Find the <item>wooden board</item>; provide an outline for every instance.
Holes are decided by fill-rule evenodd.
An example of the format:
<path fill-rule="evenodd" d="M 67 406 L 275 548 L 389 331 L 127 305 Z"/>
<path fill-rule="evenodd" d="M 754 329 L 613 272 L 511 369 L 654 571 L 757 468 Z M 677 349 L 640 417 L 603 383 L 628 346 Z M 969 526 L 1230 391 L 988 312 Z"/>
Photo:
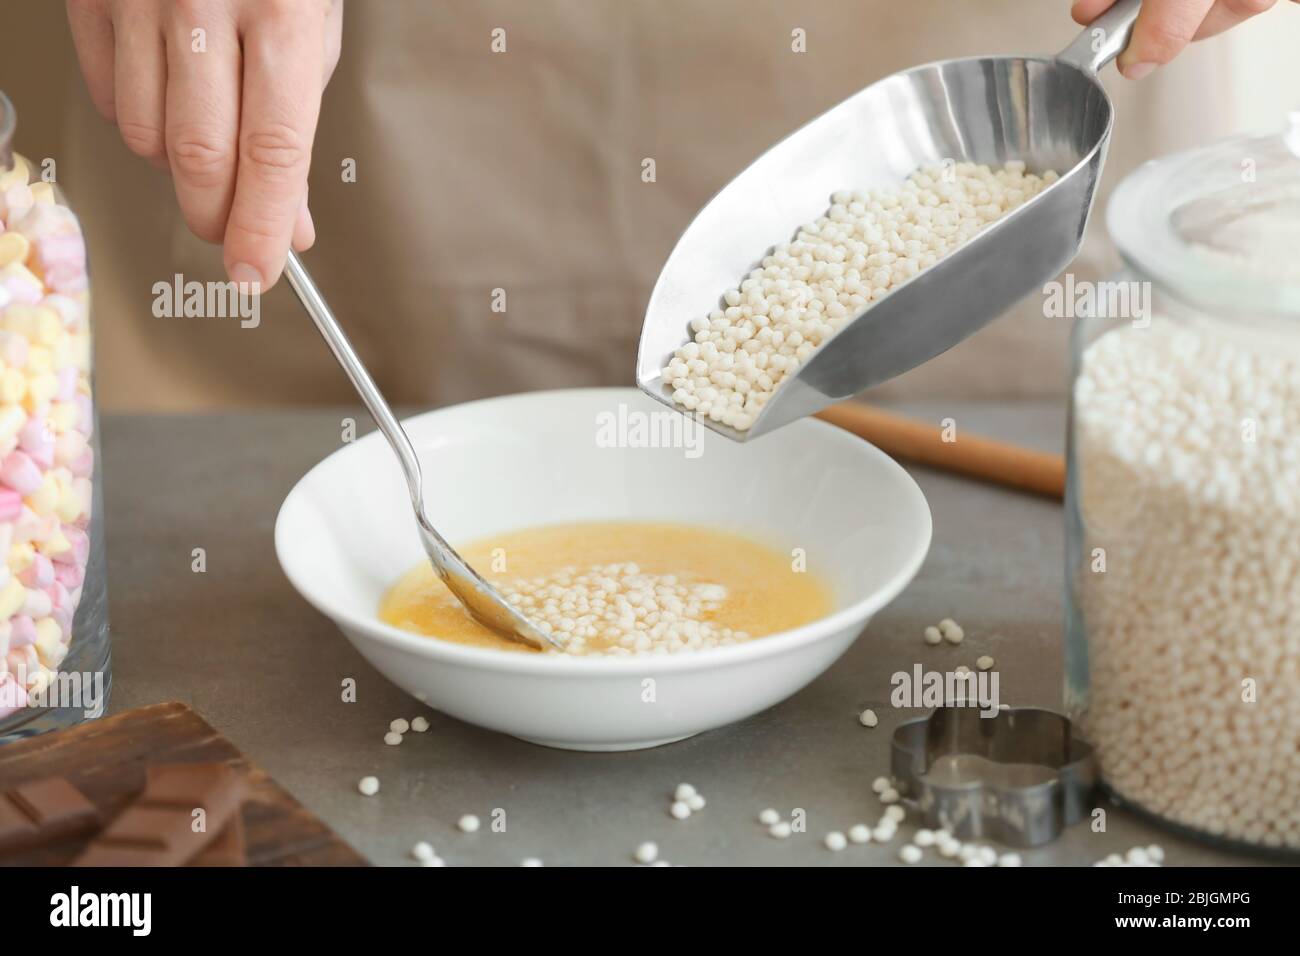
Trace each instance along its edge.
<path fill-rule="evenodd" d="M 189 707 L 176 701 L 139 708 L 85 723 L 72 728 L 0 746 L 0 788 L 43 777 L 64 776 L 77 787 L 102 811 L 107 822 L 143 787 L 147 764 L 226 762 L 246 776 L 249 792 L 242 811 L 250 866 L 367 865 L 367 861 Z M 75 855 L 83 840 L 6 858 L 5 865 L 63 865 Z"/>

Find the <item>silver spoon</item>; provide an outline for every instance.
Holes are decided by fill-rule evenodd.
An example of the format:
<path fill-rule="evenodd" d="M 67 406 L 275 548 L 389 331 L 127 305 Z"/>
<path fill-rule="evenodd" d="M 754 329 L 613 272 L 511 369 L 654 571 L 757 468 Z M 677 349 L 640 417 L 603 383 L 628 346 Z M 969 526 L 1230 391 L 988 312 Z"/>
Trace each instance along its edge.
<path fill-rule="evenodd" d="M 770 148 L 713 197 L 684 232 L 664 266 L 648 303 L 638 354 L 637 384 L 652 397 L 678 410 L 661 375 L 666 360 L 689 337 L 688 322 L 718 306 L 718 296 L 756 266 L 757 242 L 788 240 L 797 225 L 822 216 L 834 191 L 897 184 L 920 167 L 962 161 L 993 164 L 1021 158 L 1034 171 L 1057 170 L 1060 180 L 861 312 L 779 386 L 749 429 L 741 432 L 702 416 L 705 425 L 739 442 L 757 437 L 909 370 L 959 343 L 1065 268 L 1078 252 L 1108 143 L 1115 111 L 1096 73 L 1127 45 L 1141 0 L 1119 0 L 1057 56 L 999 56 L 946 60 L 905 70 L 870 85 Z"/>
<path fill-rule="evenodd" d="M 290 251 L 285 268 L 286 277 L 397 457 L 405 477 L 422 545 L 434 569 L 449 590 L 478 622 L 504 636 L 538 648 L 553 647 L 563 650 L 562 644 L 541 630 L 505 601 L 501 594 L 468 565 L 432 525 L 424 509 L 421 466 L 412 444 L 329 308 L 324 298 L 296 253 Z"/>

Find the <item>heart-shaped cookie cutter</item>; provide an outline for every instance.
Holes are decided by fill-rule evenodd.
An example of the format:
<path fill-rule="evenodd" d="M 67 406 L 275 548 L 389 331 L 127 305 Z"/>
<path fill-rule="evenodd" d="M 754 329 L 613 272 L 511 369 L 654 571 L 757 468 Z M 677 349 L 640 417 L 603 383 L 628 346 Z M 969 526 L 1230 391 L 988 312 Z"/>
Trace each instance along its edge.
<path fill-rule="evenodd" d="M 1092 747 L 1075 735 L 1072 723 L 1060 713 L 1038 708 L 1013 708 L 983 717 L 979 707 L 951 704 L 933 710 L 930 716 L 906 722 L 896 729 L 891 746 L 891 768 L 899 792 L 916 800 L 928 826 L 946 828 L 960 839 L 989 838 L 1010 846 L 1034 847 L 1054 840 L 1065 827 L 1081 819 L 1089 810 L 1089 798 L 1098 780 Z"/>

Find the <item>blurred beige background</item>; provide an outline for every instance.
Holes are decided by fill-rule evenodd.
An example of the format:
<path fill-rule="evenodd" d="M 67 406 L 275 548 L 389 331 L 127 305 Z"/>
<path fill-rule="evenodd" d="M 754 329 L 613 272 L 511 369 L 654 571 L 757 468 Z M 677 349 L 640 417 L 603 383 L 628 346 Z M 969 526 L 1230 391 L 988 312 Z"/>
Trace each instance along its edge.
<path fill-rule="evenodd" d="M 1051 53 L 1078 31 L 1061 0 L 348 0 L 341 64 L 325 96 L 310 187 L 319 239 L 309 264 L 383 387 L 395 402 L 430 405 L 525 389 L 591 384 L 630 384 L 641 315 L 653 280 L 677 236 L 701 204 L 760 151 L 812 116 L 883 75 L 928 60 L 992 52 Z M 222 279 L 220 254 L 185 231 L 166 177 L 134 158 L 90 106 L 73 59 L 61 3 L 1 0 L 0 83 L 19 109 L 19 152 L 58 160 L 58 176 L 87 228 L 94 282 L 98 396 L 106 409 L 169 410 L 353 401 L 350 388 L 284 286 L 264 297 L 260 327 L 243 330 L 235 319 L 154 318 L 152 285 L 181 271 L 187 279 Z M 1114 182 L 1149 157 L 1245 130 L 1275 128 L 1300 102 L 1300 6 L 1284 3 L 1237 31 L 1204 43 L 1141 84 L 1129 84 L 1108 67 L 1105 82 L 1116 98 L 1118 121 L 1085 252 L 1072 268 L 1082 278 L 1100 277 L 1118 265 L 1104 235 L 1104 202 Z M 1044 318 L 1033 297 L 968 342 L 878 390 L 890 396 L 1054 397 L 1064 392 L 1066 323 Z M 491 54 L 488 37 L 495 26 L 507 29 L 508 53 Z M 508 313 L 490 312 L 491 289 L 507 289 Z M 641 158 L 656 159 L 657 183 L 640 181 Z M 808 53 L 791 53 L 790 31 L 807 31 Z M 341 163 L 356 161 L 357 182 L 342 182 Z"/>

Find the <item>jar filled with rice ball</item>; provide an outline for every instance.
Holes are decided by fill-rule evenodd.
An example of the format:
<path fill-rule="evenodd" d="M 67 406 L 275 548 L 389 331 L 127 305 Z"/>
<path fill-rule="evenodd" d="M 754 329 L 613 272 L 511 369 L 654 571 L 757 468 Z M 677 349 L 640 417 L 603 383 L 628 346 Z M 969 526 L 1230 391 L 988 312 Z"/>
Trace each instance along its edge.
<path fill-rule="evenodd" d="M 1108 226 L 1127 268 L 1108 282 L 1063 286 L 1061 304 L 1075 316 L 1067 500 L 1067 705 L 1096 749 L 1105 786 L 1120 802 L 1193 834 L 1236 845 L 1300 856 L 1300 115 L 1279 135 L 1238 138 L 1146 163 L 1120 184 L 1108 205 Z"/>
<path fill-rule="evenodd" d="M 79 222 L 60 192 L 55 158 L 24 157 L 15 151 L 16 119 L 12 103 L 0 92 L 0 744 L 102 715 L 110 687 L 108 620 L 95 410 L 92 402 L 90 313 L 85 244 Z"/>

